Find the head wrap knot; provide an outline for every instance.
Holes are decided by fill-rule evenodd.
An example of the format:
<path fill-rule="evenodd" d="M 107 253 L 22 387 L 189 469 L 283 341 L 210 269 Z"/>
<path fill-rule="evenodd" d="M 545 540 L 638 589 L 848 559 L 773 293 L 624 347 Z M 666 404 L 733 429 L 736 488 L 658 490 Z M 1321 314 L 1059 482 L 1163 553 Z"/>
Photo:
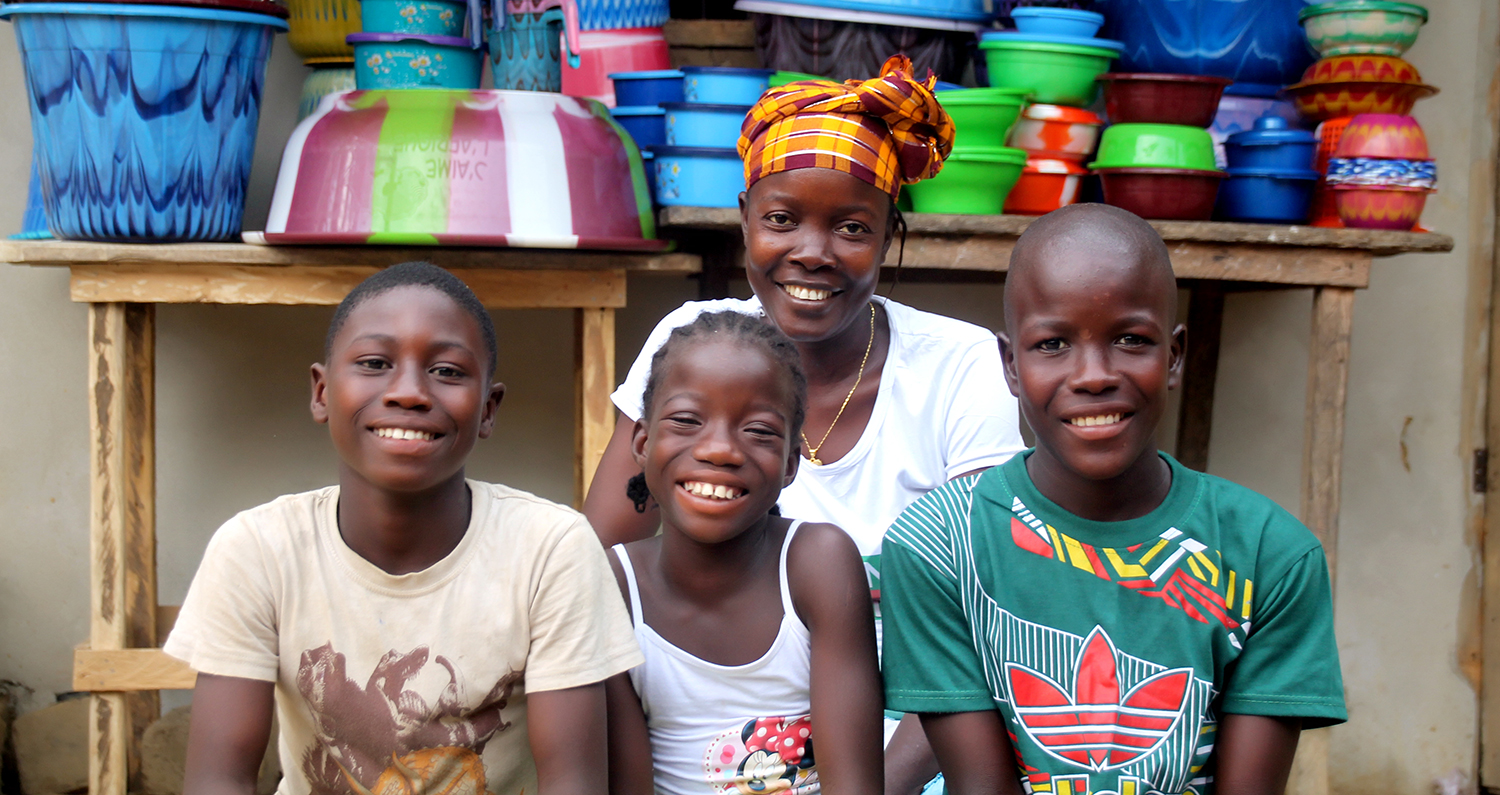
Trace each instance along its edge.
<path fill-rule="evenodd" d="M 902 184 L 908 184 L 936 175 L 953 146 L 955 126 L 932 93 L 937 79 L 929 73 L 927 81 L 918 82 L 911 77 L 912 63 L 905 55 L 895 55 L 886 61 L 878 78 L 862 81 L 799 81 L 766 91 L 743 122 L 737 149 L 744 163 L 747 188 L 765 176 L 798 168 L 829 168 L 850 174 L 896 197 Z"/>

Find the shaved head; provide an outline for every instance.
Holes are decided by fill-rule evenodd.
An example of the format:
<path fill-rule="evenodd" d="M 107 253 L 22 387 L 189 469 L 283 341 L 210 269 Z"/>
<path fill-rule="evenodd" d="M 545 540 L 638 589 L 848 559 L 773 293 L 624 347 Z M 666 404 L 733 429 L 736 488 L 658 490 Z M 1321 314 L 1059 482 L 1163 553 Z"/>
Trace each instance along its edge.
<path fill-rule="evenodd" d="M 1026 291 L 1037 269 L 1069 262 L 1087 261 L 1098 267 L 1129 268 L 1140 279 L 1160 289 L 1167 320 L 1175 319 L 1177 295 L 1175 278 L 1167 249 L 1161 237 L 1148 223 L 1132 213 L 1109 205 L 1089 203 L 1070 205 L 1041 217 L 1028 226 L 1013 248 L 1006 278 L 1005 309 L 1007 328 L 1013 328 L 1012 317 L 1018 308 L 1012 297 Z M 1088 273 L 1079 274 L 1086 283 Z"/>

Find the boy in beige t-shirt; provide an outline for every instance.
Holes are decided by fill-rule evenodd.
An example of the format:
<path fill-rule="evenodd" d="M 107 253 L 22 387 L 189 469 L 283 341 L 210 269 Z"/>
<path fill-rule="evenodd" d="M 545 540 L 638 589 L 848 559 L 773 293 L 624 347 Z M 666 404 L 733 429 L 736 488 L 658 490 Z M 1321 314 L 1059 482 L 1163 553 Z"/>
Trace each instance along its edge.
<path fill-rule="evenodd" d="M 233 517 L 212 538 L 165 650 L 199 670 L 185 781 L 186 794 L 252 793 L 259 761 L 269 735 L 273 703 L 281 723 L 282 795 L 309 793 L 486 795 L 604 795 L 607 781 L 603 680 L 642 661 L 601 546 L 580 514 L 521 491 L 464 479 L 464 462 L 476 441 L 489 435 L 504 386 L 491 383 L 496 348 L 493 325 L 472 292 L 452 275 L 426 263 L 408 263 L 380 272 L 357 287 L 339 307 L 330 326 L 325 363 L 313 365 L 312 415 L 328 427 L 341 459 L 339 486 L 277 499 Z"/>

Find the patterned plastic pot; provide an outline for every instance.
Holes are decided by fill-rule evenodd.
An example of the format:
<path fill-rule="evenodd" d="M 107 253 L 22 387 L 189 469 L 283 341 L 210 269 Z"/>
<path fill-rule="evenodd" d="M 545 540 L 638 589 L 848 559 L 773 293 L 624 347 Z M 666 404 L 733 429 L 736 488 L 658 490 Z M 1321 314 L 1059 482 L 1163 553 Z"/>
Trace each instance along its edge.
<path fill-rule="evenodd" d="M 346 41 L 347 35 L 362 31 L 361 7 L 358 0 L 287 0 L 289 19 L 288 45 L 309 65 L 353 60 L 353 49 Z"/>

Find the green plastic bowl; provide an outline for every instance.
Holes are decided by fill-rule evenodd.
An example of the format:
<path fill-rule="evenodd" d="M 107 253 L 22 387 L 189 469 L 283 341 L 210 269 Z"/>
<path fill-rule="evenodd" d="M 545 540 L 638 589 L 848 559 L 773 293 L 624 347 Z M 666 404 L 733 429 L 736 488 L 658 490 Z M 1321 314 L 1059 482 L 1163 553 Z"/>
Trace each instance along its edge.
<path fill-rule="evenodd" d="M 1204 170 L 1218 170 L 1212 139 L 1207 129 L 1182 125 L 1126 123 L 1109 126 L 1101 137 L 1096 161 L 1088 165 L 1089 169 L 1110 168 L 1170 168 Z"/>
<path fill-rule="evenodd" d="M 956 129 L 956 146 L 978 145 L 997 147 L 1004 146 L 1025 105 L 1027 93 L 1020 89 L 1002 89 L 987 88 L 937 92 L 935 96 L 954 121 Z"/>
<path fill-rule="evenodd" d="M 794 82 L 813 80 L 828 80 L 828 78 L 816 75 L 806 73 L 785 71 L 777 71 L 772 74 L 768 81 L 768 87 L 779 87 Z"/>
<path fill-rule="evenodd" d="M 1428 11 L 1420 5 L 1384 0 L 1344 0 L 1337 2 L 1309 6 L 1299 11 L 1299 20 L 1303 25 L 1310 44 L 1324 57 L 1354 54 L 1374 54 L 1400 57 L 1415 42 L 1420 28 L 1428 19 Z"/>
<path fill-rule="evenodd" d="M 986 57 L 990 86 L 998 88 L 1023 89 L 1031 93 L 1031 100 L 1038 103 L 1082 107 L 1093 103 L 1096 91 L 1096 78 L 1107 71 L 1116 55 L 1114 50 L 1087 46 L 993 39 L 982 39 L 978 45 Z"/>
<path fill-rule="evenodd" d="M 1027 156 L 1024 150 L 1007 147 L 961 146 L 954 149 L 936 177 L 907 186 L 914 212 L 922 213 L 976 214 L 987 215 L 1002 214 L 1005 200 L 1021 175 Z"/>

